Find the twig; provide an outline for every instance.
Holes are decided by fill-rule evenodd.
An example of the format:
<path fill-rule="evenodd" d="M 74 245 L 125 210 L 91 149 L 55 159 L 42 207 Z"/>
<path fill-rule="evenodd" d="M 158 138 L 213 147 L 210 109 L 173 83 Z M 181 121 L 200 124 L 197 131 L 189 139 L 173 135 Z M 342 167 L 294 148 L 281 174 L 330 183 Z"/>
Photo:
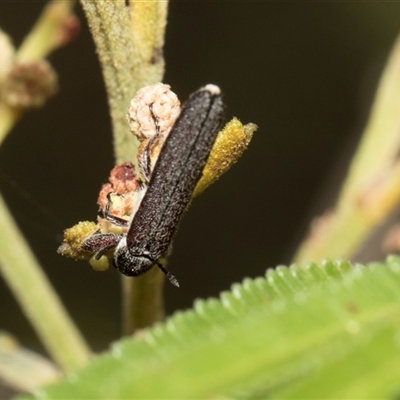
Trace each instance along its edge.
<path fill-rule="evenodd" d="M 311 233 L 301 245 L 295 257 L 296 262 L 303 263 L 309 260 L 319 261 L 322 257 L 350 257 L 374 229 L 385 220 L 400 201 L 400 162 L 399 158 L 400 144 L 400 36 L 396 42 L 389 60 L 379 84 L 369 120 L 358 149 L 352 161 L 351 165 L 336 206 L 333 210 L 315 221 L 314 226 Z"/>
<path fill-rule="evenodd" d="M 4 201 L 0 195 L 0 225 L 2 229 L 0 235 L 0 270 L 21 306 L 51 355 L 65 370 L 72 370 L 85 364 L 90 356 L 90 351 L 75 326 L 43 272 L 23 236 L 12 217 Z M 37 24 L 21 46 L 21 50 L 15 54 L 19 62 L 27 62 L 39 59 L 47 55 L 47 52 L 64 43 L 65 38 L 62 34 L 64 22 L 71 16 L 71 12 L 74 2 L 66 2 L 52 1 L 45 9 Z M 0 145 L 20 116 L 23 111 L 0 103 Z"/>
<path fill-rule="evenodd" d="M 79 332 L 63 307 L 58 297 L 40 267 L 28 245 L 25 241 L 23 235 L 14 222 L 1 196 L 0 197 L 0 224 L 2 228 L 0 234 L 0 271 L 16 297 L 49 352 L 59 364 L 66 370 L 72 370 L 82 366 L 89 360 L 90 352 Z"/>
<path fill-rule="evenodd" d="M 51 362 L 40 355 L 24 348 L 20 346 L 16 340 L 9 334 L 0 332 L 0 379 L 6 382 L 10 386 L 20 391 L 32 392 L 40 387 L 57 380 L 61 375 L 61 371 Z"/>

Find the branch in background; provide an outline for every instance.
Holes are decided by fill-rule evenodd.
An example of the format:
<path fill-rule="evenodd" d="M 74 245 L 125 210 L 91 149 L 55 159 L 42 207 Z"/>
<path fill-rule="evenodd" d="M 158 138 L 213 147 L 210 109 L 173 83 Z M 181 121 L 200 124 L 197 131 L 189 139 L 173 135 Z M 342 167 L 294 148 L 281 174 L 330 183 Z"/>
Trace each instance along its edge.
<path fill-rule="evenodd" d="M 24 240 L 23 235 L 19 230 L 0 197 L 0 225 L 2 229 L 0 235 L 0 270 L 4 278 L 28 317 L 49 353 L 65 370 L 72 370 L 84 365 L 88 361 L 90 352 L 83 340 L 40 267 L 28 245 Z"/>
<path fill-rule="evenodd" d="M 51 355 L 64 370 L 72 370 L 84 365 L 89 359 L 90 351 L 60 301 L 43 272 L 6 206 L 0 195 L 0 225 L 2 226 L 0 242 L 0 270 L 7 283 Z M 65 2 L 53 1 L 48 4 L 31 33 L 27 37 L 19 50 L 15 52 L 7 36 L 2 32 L 1 39 L 2 50 L 8 49 L 8 52 L 2 52 L 2 58 L 6 53 L 8 58 L 3 60 L 0 74 L 2 91 L 7 86 L 7 92 L 3 92 L 0 104 L 0 144 L 28 106 L 40 106 L 46 98 L 46 94 L 55 92 L 49 89 L 47 78 L 52 75 L 52 70 L 43 66 L 47 63 L 42 59 L 50 51 L 68 42 L 73 36 L 78 26 L 78 21 L 72 13 L 73 2 Z M 36 91 L 29 91 L 34 87 Z M 14 79 L 19 76 L 19 80 Z M 43 93 L 43 88 L 47 88 Z"/>
<path fill-rule="evenodd" d="M 371 232 L 384 222 L 400 201 L 400 162 L 399 158 L 400 144 L 400 38 L 398 38 L 379 84 L 369 120 L 357 152 L 353 158 L 349 171 L 335 208 L 314 222 L 310 233 L 299 248 L 294 260 L 301 263 L 311 260 L 317 261 L 326 257 L 349 257 L 354 254 Z"/>
<path fill-rule="evenodd" d="M 61 377 L 61 372 L 56 366 L 46 359 L 38 354 L 24 348 L 20 346 L 18 342 L 10 335 L 4 332 L 0 332 L 0 378 L 10 386 L 19 391 L 32 392 L 36 390 L 40 387 L 56 381 Z"/>
<path fill-rule="evenodd" d="M 13 66 L 27 65 L 42 61 L 49 53 L 57 48 L 66 44 L 74 38 L 79 28 L 79 21 L 72 12 L 75 1 L 62 2 L 58 1 L 51 1 L 45 8 L 34 27 L 16 52 L 15 51 L 8 36 L 2 31 L 0 37 L 1 62 L 0 77 L 2 82 L 6 81 L 8 73 L 12 71 Z M 20 117 L 23 110 L 15 105 L 10 105 L 6 103 L 1 98 L 0 105 L 0 143 Z"/>

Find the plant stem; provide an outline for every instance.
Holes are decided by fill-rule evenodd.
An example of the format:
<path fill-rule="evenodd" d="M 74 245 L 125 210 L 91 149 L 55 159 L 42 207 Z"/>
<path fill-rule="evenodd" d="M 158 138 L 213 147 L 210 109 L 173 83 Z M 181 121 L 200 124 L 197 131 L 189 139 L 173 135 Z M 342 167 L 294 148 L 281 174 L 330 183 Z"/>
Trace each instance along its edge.
<path fill-rule="evenodd" d="M 20 346 L 16 340 L 10 335 L 4 332 L 0 332 L 0 379 L 6 382 L 10 386 L 20 391 L 31 392 L 31 393 L 40 387 L 55 381 L 61 377 L 61 371 L 51 362 L 42 356 Z"/>
<path fill-rule="evenodd" d="M 90 352 L 79 332 L 63 307 L 57 295 L 43 272 L 14 220 L 3 199 L 0 194 L 0 225 L 2 229 L 0 235 L 0 271 L 50 354 L 65 370 L 72 370 L 82 366 L 89 360 Z M 17 62 L 28 62 L 37 60 L 46 56 L 49 51 L 65 43 L 60 38 L 64 23 L 70 17 L 74 1 L 68 2 L 51 1 L 46 7 L 35 26 L 25 40 L 16 54 Z M 22 114 L 22 110 L 16 109 L 0 103 L 0 145 Z"/>
<path fill-rule="evenodd" d="M 316 227 L 300 246 L 294 259 L 295 262 L 304 263 L 310 260 L 318 261 L 322 258 L 351 257 L 357 250 L 372 231 L 386 219 L 400 202 L 400 162 L 399 158 L 400 144 L 400 37 L 398 37 L 380 81 L 375 98 L 370 117 L 358 148 L 351 163 L 348 174 L 344 183 L 335 208 L 329 213 L 316 221 Z"/>
<path fill-rule="evenodd" d="M 123 334 L 128 335 L 137 330 L 150 326 L 155 322 L 160 321 L 164 318 L 163 295 L 163 286 L 165 278 L 163 273 L 155 266 L 145 274 L 134 278 L 123 276 L 122 281 L 123 311 L 125 315 L 123 315 Z"/>
<path fill-rule="evenodd" d="M 129 130 L 125 117 L 130 101 L 138 89 L 149 84 L 161 82 L 164 70 L 164 63 L 162 55 L 163 40 L 158 39 L 164 35 L 167 1 L 143 2 L 131 2 L 129 9 L 125 5 L 125 1 L 118 0 L 112 1 L 93 2 L 92 0 L 80 0 L 84 9 L 94 38 L 102 69 L 107 91 L 113 128 L 115 157 L 117 163 L 129 161 L 136 163 L 136 158 L 138 143 Z M 158 57 L 153 57 L 154 53 Z"/>
<path fill-rule="evenodd" d="M 47 4 L 35 25 L 23 42 L 15 55 L 16 60 L 20 63 L 32 62 L 40 60 L 48 55 L 52 51 L 65 44 L 67 34 L 62 35 L 63 26 L 71 16 L 75 1 L 72 0 L 63 2 L 57 1 L 51 1 Z M 0 101 L 0 144 L 21 116 L 22 110 L 10 107 Z"/>
<path fill-rule="evenodd" d="M 76 2 L 75 0 L 63 1 L 52 0 L 48 3 L 33 28 L 20 47 L 16 55 L 17 62 L 30 62 L 40 60 L 54 50 L 63 45 L 68 41 L 68 34 L 63 32 L 63 28 L 72 14 L 72 10 Z"/>
<path fill-rule="evenodd" d="M 19 109 L 15 109 L 8 106 L 0 102 L 0 146 L 3 141 L 12 128 L 19 119 L 22 113 Z"/>
<path fill-rule="evenodd" d="M 66 312 L 48 280 L 23 237 L 23 235 L 11 217 L 4 201 L 0 195 L 0 224 L 2 228 L 0 234 L 0 271 L 22 307 L 26 315 L 31 322 L 45 346 L 54 359 L 66 370 L 73 370 L 86 364 L 90 356 L 90 352 L 79 332 Z"/>
<path fill-rule="evenodd" d="M 117 164 L 128 161 L 132 162 L 137 166 L 136 158 L 138 145 L 137 141 L 130 133 L 125 115 L 131 99 L 139 88 L 161 81 L 164 73 L 164 61 L 162 53 L 167 12 L 167 1 L 130 1 L 129 6 L 125 6 L 125 0 L 105 1 L 80 0 L 88 19 L 99 57 L 107 90 L 113 129 L 115 155 Z M 161 319 L 164 313 L 162 295 L 164 278 L 158 268 L 154 268 L 140 277 L 134 278 L 122 277 L 123 315 L 123 330 L 126 335 L 138 328 L 144 328 Z"/>

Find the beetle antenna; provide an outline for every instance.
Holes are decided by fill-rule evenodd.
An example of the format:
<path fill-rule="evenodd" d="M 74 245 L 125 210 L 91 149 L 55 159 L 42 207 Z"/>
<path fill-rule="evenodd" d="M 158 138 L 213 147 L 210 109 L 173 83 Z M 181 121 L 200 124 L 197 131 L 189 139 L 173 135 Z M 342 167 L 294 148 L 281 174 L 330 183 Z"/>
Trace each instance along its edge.
<path fill-rule="evenodd" d="M 163 267 L 161 263 L 157 263 L 157 265 L 164 273 L 168 279 L 174 286 L 178 287 L 180 286 L 178 281 L 175 277 L 175 276 L 170 273 L 167 269 Z"/>

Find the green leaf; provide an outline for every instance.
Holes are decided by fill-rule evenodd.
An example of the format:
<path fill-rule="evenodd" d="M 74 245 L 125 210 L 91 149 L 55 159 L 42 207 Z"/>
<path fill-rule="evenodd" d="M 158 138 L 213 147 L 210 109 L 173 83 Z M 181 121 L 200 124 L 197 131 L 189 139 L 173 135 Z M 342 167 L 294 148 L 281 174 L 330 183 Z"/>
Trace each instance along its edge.
<path fill-rule="evenodd" d="M 280 267 L 267 273 L 265 278 L 245 279 L 241 285 L 235 284 L 230 292 L 223 292 L 219 300 L 196 301 L 193 310 L 177 313 L 164 323 L 142 332 L 135 338 L 125 339 L 113 345 L 109 352 L 96 357 L 88 367 L 67 376 L 63 381 L 43 389 L 35 397 L 39 399 L 152 399 L 303 398 L 392 398 L 400 392 L 400 259 L 392 256 L 384 264 L 375 263 L 367 267 L 342 261 L 308 265 L 304 268 L 296 267 Z"/>

